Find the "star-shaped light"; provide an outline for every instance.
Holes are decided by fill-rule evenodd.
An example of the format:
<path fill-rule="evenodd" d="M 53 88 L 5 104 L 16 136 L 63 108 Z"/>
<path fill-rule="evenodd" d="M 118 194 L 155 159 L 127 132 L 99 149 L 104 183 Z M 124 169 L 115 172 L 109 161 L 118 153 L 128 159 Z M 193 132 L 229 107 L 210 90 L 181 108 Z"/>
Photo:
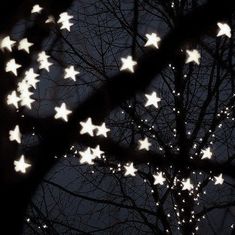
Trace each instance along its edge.
<path fill-rule="evenodd" d="M 30 165 L 32 164 L 30 164 L 26 162 L 25 163 L 24 155 L 22 155 L 19 160 L 15 161 L 14 160 L 15 171 L 17 172 L 26 173 L 26 169 L 32 166 Z"/>
<path fill-rule="evenodd" d="M 95 148 L 91 148 L 91 151 L 94 157 L 101 158 L 102 154 L 104 154 L 104 151 L 101 150 L 99 145 L 98 144 Z"/>
<path fill-rule="evenodd" d="M 103 135 L 101 136 L 107 137 L 107 132 L 111 131 L 110 130 L 110 129 L 106 127 L 105 123 L 101 124 L 103 125 L 97 126 L 96 127 L 97 131 L 96 135 L 98 136 Z"/>
<path fill-rule="evenodd" d="M 55 21 L 54 17 L 50 15 L 49 17 L 48 15 L 48 19 L 44 22 L 47 23 L 55 23 Z"/>
<path fill-rule="evenodd" d="M 143 150 L 144 149 L 148 151 L 149 151 L 149 146 L 150 148 L 151 144 L 146 136 L 143 140 L 140 140 L 138 141 L 139 145 L 139 150 Z"/>
<path fill-rule="evenodd" d="M 201 159 L 211 159 L 212 155 L 211 148 L 209 147 L 201 151 L 203 155 Z"/>
<path fill-rule="evenodd" d="M 187 63 L 194 62 L 199 65 L 200 63 L 199 58 L 200 60 L 201 56 L 199 52 L 197 51 L 199 50 L 194 49 L 192 50 L 186 50 L 187 56 L 186 64 Z"/>
<path fill-rule="evenodd" d="M 76 75 L 80 74 L 78 73 L 80 72 L 75 70 L 73 65 L 72 65 L 67 68 L 65 68 L 65 74 L 64 79 L 70 78 L 75 81 L 76 81 Z"/>
<path fill-rule="evenodd" d="M 81 155 L 80 162 L 82 164 L 86 163 L 92 165 L 94 164 L 93 159 L 94 161 L 95 157 L 91 152 L 91 151 L 90 147 L 86 147 L 88 148 L 84 151 L 79 151 L 80 157 Z"/>
<path fill-rule="evenodd" d="M 194 186 L 193 185 L 190 181 L 189 177 L 188 179 L 182 182 L 183 187 L 182 190 L 189 190 L 189 191 L 193 189 Z"/>
<path fill-rule="evenodd" d="M 11 40 L 9 36 L 5 36 L 7 37 L 4 37 L 1 41 L 0 45 L 1 49 L 6 49 L 11 52 L 12 50 L 13 45 L 14 47 L 15 41 Z"/>
<path fill-rule="evenodd" d="M 20 97 L 21 101 L 20 105 L 21 103 L 21 106 L 24 106 L 30 109 L 32 108 L 32 106 L 31 108 L 32 104 L 35 100 L 30 97 L 32 94 L 33 96 L 33 93 L 28 91 L 29 92 L 21 93 Z"/>
<path fill-rule="evenodd" d="M 156 92 L 155 91 L 150 94 L 145 94 L 146 99 L 147 97 L 147 103 L 146 101 L 145 107 L 152 105 L 156 108 L 158 108 L 158 102 L 161 101 L 161 98 L 158 97 Z"/>
<path fill-rule="evenodd" d="M 220 175 L 216 177 L 215 175 L 214 179 L 215 177 L 215 185 L 219 184 L 223 184 L 224 181 L 222 173 Z"/>
<path fill-rule="evenodd" d="M 55 114 L 54 118 L 57 119 L 61 118 L 62 119 L 67 122 L 68 120 L 68 115 L 72 113 L 72 111 L 68 110 L 65 103 L 63 102 L 60 107 L 55 107 L 56 114 Z"/>
<path fill-rule="evenodd" d="M 146 34 L 147 39 L 148 39 L 145 45 L 145 47 L 149 46 L 153 46 L 158 49 L 159 48 L 158 44 L 160 41 L 161 40 L 160 37 L 158 37 L 156 33 L 152 33 L 150 34 Z"/>
<path fill-rule="evenodd" d="M 43 8 L 41 7 L 37 4 L 35 4 L 32 9 L 31 11 L 32 15 L 34 13 L 40 13 L 41 12 Z"/>
<path fill-rule="evenodd" d="M 121 58 L 122 64 L 122 65 L 120 69 L 121 71 L 124 70 L 128 70 L 133 73 L 134 71 L 134 66 L 137 65 L 137 62 L 133 60 L 132 56 L 127 56 L 127 58 Z"/>
<path fill-rule="evenodd" d="M 39 75 L 40 74 L 35 73 L 33 68 L 31 68 L 25 72 L 25 76 L 24 78 L 28 84 L 34 88 L 35 89 L 36 89 L 36 85 L 39 81 L 40 80 L 36 79 Z"/>
<path fill-rule="evenodd" d="M 44 69 L 49 72 L 50 68 L 50 66 L 53 64 L 47 60 L 43 60 L 39 62 L 39 69 Z"/>
<path fill-rule="evenodd" d="M 61 24 L 60 30 L 61 29 L 68 29 L 66 30 L 70 31 L 70 27 L 74 24 L 70 22 L 70 18 L 71 19 L 74 17 L 70 15 L 66 12 L 64 12 L 59 15 L 59 20 L 57 22 Z"/>
<path fill-rule="evenodd" d="M 21 99 L 17 96 L 16 91 L 12 91 L 12 93 L 7 96 L 7 104 L 10 105 L 14 105 L 17 109 L 18 107 L 18 103 L 20 100 Z"/>
<path fill-rule="evenodd" d="M 86 133 L 90 135 L 90 136 L 94 136 L 94 131 L 96 128 L 96 126 L 92 124 L 92 120 L 90 117 L 84 122 L 81 121 L 80 124 L 82 127 L 81 131 L 80 129 L 80 134 L 86 134 Z"/>
<path fill-rule="evenodd" d="M 19 125 L 16 125 L 14 129 L 9 131 L 9 137 L 10 141 L 15 141 L 20 144 L 21 142 L 21 135 L 19 127 Z"/>
<path fill-rule="evenodd" d="M 125 171 L 124 175 L 127 176 L 129 175 L 133 176 L 137 175 L 134 173 L 138 170 L 134 167 L 133 163 L 128 163 L 130 164 L 126 164 L 125 167 L 124 165 Z"/>
<path fill-rule="evenodd" d="M 11 59 L 11 60 L 7 62 L 5 69 L 6 72 L 12 72 L 16 77 L 17 75 L 17 69 L 21 67 L 21 65 L 16 63 L 15 59 Z"/>
<path fill-rule="evenodd" d="M 28 54 L 29 52 L 29 46 L 30 48 L 33 44 L 34 43 L 30 43 L 27 38 L 23 38 L 19 43 L 18 48 L 19 50 L 23 50 L 27 52 Z"/>
<path fill-rule="evenodd" d="M 154 179 L 154 185 L 161 184 L 159 185 L 163 185 L 165 181 L 165 177 L 164 179 L 162 172 L 159 173 L 155 175 L 153 175 Z"/>
<path fill-rule="evenodd" d="M 218 22 L 217 24 L 219 28 L 219 33 L 218 31 L 217 37 L 219 37 L 223 35 L 228 36 L 226 37 L 231 38 L 231 29 L 229 25 L 225 23 L 222 23 Z"/>

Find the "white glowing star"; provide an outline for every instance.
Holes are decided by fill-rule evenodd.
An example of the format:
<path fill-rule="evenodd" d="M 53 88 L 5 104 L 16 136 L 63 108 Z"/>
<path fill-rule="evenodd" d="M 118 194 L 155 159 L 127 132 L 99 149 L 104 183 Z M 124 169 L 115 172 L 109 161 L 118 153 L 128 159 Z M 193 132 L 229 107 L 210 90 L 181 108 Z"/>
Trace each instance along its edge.
<path fill-rule="evenodd" d="M 86 133 L 90 135 L 90 136 L 94 136 L 94 131 L 96 128 L 96 126 L 92 124 L 92 119 L 90 117 L 86 120 L 88 121 L 82 122 L 81 120 L 80 124 L 82 127 L 81 132 L 80 130 L 80 134 L 86 134 Z"/>
<path fill-rule="evenodd" d="M 203 155 L 201 159 L 211 159 L 212 155 L 211 148 L 210 147 L 206 148 L 206 149 L 201 151 Z"/>
<path fill-rule="evenodd" d="M 110 129 L 106 127 L 105 123 L 101 124 L 103 125 L 97 126 L 96 127 L 97 131 L 96 135 L 98 136 L 101 135 L 105 137 L 107 137 L 107 132 L 111 131 L 110 130 Z"/>
<path fill-rule="evenodd" d="M 162 172 L 159 173 L 155 175 L 153 175 L 154 179 L 154 185 L 161 184 L 159 185 L 163 185 L 165 181 L 165 177 L 164 179 Z"/>
<path fill-rule="evenodd" d="M 50 15 L 50 17 L 49 15 L 46 21 L 44 22 L 49 24 L 50 23 L 55 23 L 55 21 L 54 17 Z"/>
<path fill-rule="evenodd" d="M 64 12 L 59 15 L 59 20 L 57 22 L 61 24 L 60 30 L 61 29 L 68 29 L 66 30 L 70 31 L 70 27 L 74 24 L 70 22 L 70 18 L 71 19 L 74 17 L 70 15 L 66 12 Z"/>
<path fill-rule="evenodd" d="M 15 59 L 11 59 L 11 60 L 7 62 L 5 69 L 6 72 L 12 72 L 16 77 L 17 75 L 17 69 L 21 67 L 21 65 L 16 63 Z"/>
<path fill-rule="evenodd" d="M 35 5 L 34 5 L 31 11 L 32 15 L 34 13 L 40 13 L 41 12 L 43 8 L 41 7 L 37 4 Z"/>
<path fill-rule="evenodd" d="M 137 62 L 132 59 L 132 56 L 127 56 L 127 58 L 121 58 L 122 64 L 121 69 L 120 67 L 121 72 L 123 70 L 128 70 L 133 73 L 134 71 L 134 66 L 137 65 Z"/>
<path fill-rule="evenodd" d="M 146 101 L 145 107 L 152 105 L 156 108 L 158 108 L 158 102 L 161 101 L 161 98 L 158 97 L 156 92 L 152 92 L 151 94 L 145 94 L 146 99 L 147 97 L 147 103 Z"/>
<path fill-rule="evenodd" d="M 32 166 L 31 165 L 31 164 L 25 162 L 24 155 L 22 155 L 20 159 L 18 161 L 14 161 L 15 171 L 17 172 L 26 173 L 26 169 Z"/>
<path fill-rule="evenodd" d="M 14 47 L 15 41 L 11 40 L 9 36 L 7 36 L 5 37 L 1 40 L 1 44 L 0 45 L 1 49 L 6 49 L 11 52 L 12 50 L 13 45 Z"/>
<path fill-rule="evenodd" d="M 186 62 L 187 63 L 194 62 L 199 65 L 200 64 L 199 60 L 201 56 L 199 52 L 197 51 L 199 50 L 194 49 L 192 50 L 186 50 L 187 56 L 188 56 Z"/>
<path fill-rule="evenodd" d="M 133 176 L 137 175 L 134 173 L 138 170 L 134 167 L 133 163 L 128 163 L 130 164 L 126 164 L 125 167 L 124 165 L 125 171 L 124 175 L 127 176 L 129 175 Z"/>
<path fill-rule="evenodd" d="M 189 190 L 189 191 L 193 189 L 193 184 L 191 183 L 189 177 L 188 179 L 183 182 L 182 181 L 183 186 L 182 190 Z"/>
<path fill-rule="evenodd" d="M 50 66 L 53 64 L 47 60 L 43 60 L 39 62 L 39 69 L 44 69 L 49 72 L 50 68 Z"/>
<path fill-rule="evenodd" d="M 101 158 L 101 157 L 104 153 L 105 152 L 101 150 L 99 145 L 98 144 L 95 148 L 91 148 L 91 151 L 94 157 Z"/>
<path fill-rule="evenodd" d="M 35 89 L 36 89 L 36 85 L 39 81 L 40 80 L 36 79 L 39 75 L 40 74 L 35 73 L 33 68 L 31 68 L 25 72 L 25 76 L 24 78 L 28 84 L 34 88 Z"/>
<path fill-rule="evenodd" d="M 9 137 L 10 141 L 15 141 L 20 144 L 21 142 L 21 135 L 19 127 L 19 125 L 16 125 L 14 130 L 10 130 L 9 133 Z"/>
<path fill-rule="evenodd" d="M 86 164 L 92 165 L 94 164 L 93 159 L 94 161 L 95 157 L 91 152 L 91 150 L 89 146 L 85 151 L 79 151 L 80 157 L 81 155 L 80 162 L 81 164 L 88 163 Z"/>
<path fill-rule="evenodd" d="M 14 105 L 17 109 L 18 107 L 18 103 L 20 100 L 21 99 L 17 96 L 16 91 L 12 91 L 12 93 L 7 96 L 7 104 L 10 105 Z"/>
<path fill-rule="evenodd" d="M 151 33 L 153 34 L 146 34 L 147 39 L 148 39 L 145 45 L 145 47 L 149 46 L 153 46 L 158 49 L 159 48 L 158 44 L 160 41 L 161 40 L 160 37 L 158 37 L 156 33 Z"/>
<path fill-rule="evenodd" d="M 219 28 L 219 33 L 218 31 L 217 37 L 219 37 L 223 35 L 228 36 L 226 37 L 231 38 L 231 29 L 229 25 L 225 23 L 222 23 L 218 22 L 217 24 Z"/>
<path fill-rule="evenodd" d="M 144 149 L 148 151 L 149 151 L 149 146 L 150 148 L 151 144 L 146 136 L 143 140 L 140 140 L 138 141 L 139 145 L 139 150 L 143 150 Z"/>
<path fill-rule="evenodd" d="M 75 81 L 76 81 L 76 75 L 80 74 L 78 73 L 80 72 L 75 70 L 73 65 L 72 65 L 67 68 L 65 68 L 65 74 L 64 79 L 70 78 Z"/>
<path fill-rule="evenodd" d="M 57 119 L 61 118 L 62 119 L 67 122 L 68 120 L 68 115 L 72 113 L 72 111 L 68 110 L 65 103 L 63 102 L 60 107 L 55 107 L 56 114 L 55 114 L 54 118 Z"/>
<path fill-rule="evenodd" d="M 19 50 L 23 50 L 27 52 L 28 54 L 29 52 L 29 46 L 30 48 L 33 44 L 34 43 L 30 43 L 27 38 L 23 38 L 19 43 L 18 48 Z"/>
<path fill-rule="evenodd" d="M 215 177 L 215 185 L 219 184 L 223 184 L 224 181 L 222 173 L 220 175 L 216 177 L 215 175 L 214 179 Z"/>

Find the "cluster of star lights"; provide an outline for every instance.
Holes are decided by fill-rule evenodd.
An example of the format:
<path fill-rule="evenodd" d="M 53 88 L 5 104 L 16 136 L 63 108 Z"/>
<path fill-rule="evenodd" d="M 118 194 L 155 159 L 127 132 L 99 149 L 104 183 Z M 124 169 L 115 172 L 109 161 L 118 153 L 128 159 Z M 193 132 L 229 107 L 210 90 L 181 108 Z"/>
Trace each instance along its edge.
<path fill-rule="evenodd" d="M 40 70 L 44 70 L 50 73 L 50 69 L 53 64 L 49 56 L 46 51 L 42 51 L 36 56 L 36 61 L 38 64 L 38 73 L 35 72 L 34 68 L 28 68 L 24 73 L 23 77 L 18 81 L 16 90 L 11 91 L 6 98 L 6 103 L 10 106 L 14 107 L 16 110 L 20 107 L 31 109 L 34 101 L 35 101 L 32 96 L 37 88 L 39 82 Z M 110 129 L 107 128 L 105 123 L 98 125 L 94 125 L 90 116 L 86 120 L 80 122 L 80 135 L 100 136 L 106 138 Z M 30 49 L 34 44 L 29 42 L 27 38 L 23 38 L 18 42 L 11 39 L 10 36 L 6 36 L 1 39 L 0 48 L 4 51 L 6 50 L 12 53 L 12 48 L 16 47 L 26 53 L 30 53 Z M 94 148 L 88 147 L 83 151 L 79 151 L 80 159 L 80 164 L 86 164 L 93 165 L 96 158 L 104 158 L 104 152 L 101 150 L 99 144 Z M 59 25 L 61 30 L 65 30 L 70 31 L 70 27 L 74 24 L 70 21 L 74 18 L 66 12 L 62 12 L 59 16 L 57 23 L 53 17 L 54 16 L 49 16 L 45 23 L 46 24 L 51 23 Z M 54 108 L 55 113 L 54 118 L 67 122 L 69 121 L 69 116 L 72 112 L 63 101 L 59 105 Z M 121 59 L 121 64 L 120 71 L 127 71 L 134 74 L 137 63 L 130 54 L 126 57 Z M 185 63 L 194 63 L 199 66 L 201 56 L 199 51 L 196 49 L 185 49 L 186 60 Z M 150 93 L 145 95 L 145 107 L 152 106 L 157 109 L 161 100 L 155 90 Z M 25 160 L 25 156 L 21 155 L 19 159 L 14 161 L 15 172 L 26 173 L 29 168 L 30 170 L 31 164 Z M 22 67 L 14 58 L 10 58 L 6 63 L 5 67 L 5 71 L 16 77 L 18 76 L 18 69 Z M 146 39 L 145 47 L 152 47 L 158 50 L 161 39 L 155 32 L 150 34 L 146 34 Z M 19 125 L 15 125 L 9 132 L 9 140 L 21 144 L 22 140 L 22 136 Z M 64 68 L 64 79 L 68 79 L 75 81 L 80 72 L 76 70 L 73 65 L 70 65 L 66 68 Z M 217 23 L 218 29 L 217 37 L 224 36 L 231 37 L 231 29 L 227 23 Z M 138 170 L 134 165 L 132 161 L 124 165 L 124 176 L 135 176 Z M 158 171 L 153 175 L 154 185 L 164 185 L 167 181 L 166 177 L 163 172 Z M 187 190 L 191 193 L 200 185 L 193 185 L 189 177 L 180 181 L 183 190 Z M 138 141 L 138 149 L 141 151 L 149 151 L 151 146 L 150 140 L 146 137 Z M 200 159 L 210 159 L 213 154 L 209 146 L 200 153 L 199 152 Z M 30 14 L 40 14 L 43 9 L 38 4 L 33 6 Z M 222 184 L 224 180 L 222 174 L 221 174 L 212 178 L 215 184 Z M 121 165 L 118 164 L 119 170 L 121 170 Z"/>

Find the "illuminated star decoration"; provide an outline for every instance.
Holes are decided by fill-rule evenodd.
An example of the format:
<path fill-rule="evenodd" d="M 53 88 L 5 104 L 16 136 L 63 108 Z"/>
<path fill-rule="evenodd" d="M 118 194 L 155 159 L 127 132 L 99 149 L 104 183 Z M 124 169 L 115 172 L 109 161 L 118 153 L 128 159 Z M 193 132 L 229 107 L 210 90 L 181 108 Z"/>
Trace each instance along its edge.
<path fill-rule="evenodd" d="M 122 64 L 122 65 L 120 69 L 121 71 L 124 70 L 128 70 L 133 73 L 134 71 L 134 66 L 137 65 L 137 62 L 133 60 L 132 56 L 127 56 L 127 58 L 121 58 Z"/>
<path fill-rule="evenodd" d="M 39 63 L 39 69 L 44 69 L 49 72 L 50 68 L 49 68 L 52 64 L 52 63 L 48 61 L 49 57 L 46 53 L 47 52 L 43 51 L 39 53 L 38 56 L 37 60 Z"/>
<path fill-rule="evenodd" d="M 149 151 L 149 146 L 150 148 L 151 144 L 146 136 L 143 140 L 140 140 L 138 141 L 139 145 L 139 150 L 143 150 L 144 149 L 148 151 Z"/>
<path fill-rule="evenodd" d="M 206 149 L 201 151 L 203 155 L 201 159 L 211 159 L 212 155 L 212 153 L 210 147 L 206 148 Z"/>
<path fill-rule="evenodd" d="M 147 39 L 148 39 L 145 45 L 145 47 L 149 46 L 153 46 L 158 49 L 159 48 L 158 44 L 160 41 L 161 40 L 160 37 L 158 37 L 156 33 L 151 33 L 153 34 L 146 34 Z"/>
<path fill-rule="evenodd" d="M 104 122 L 102 125 L 98 126 L 96 126 L 97 131 L 96 135 L 98 136 L 103 135 L 101 136 L 107 137 L 107 132 L 108 132 L 111 130 L 107 128 Z"/>
<path fill-rule="evenodd" d="M 192 62 L 194 62 L 199 65 L 200 63 L 199 61 L 200 57 L 201 57 L 199 52 L 197 51 L 199 50 L 194 49 L 192 50 L 186 50 L 187 56 L 188 56 L 186 62 L 186 64 Z"/>
<path fill-rule="evenodd" d="M 17 69 L 21 67 L 21 65 L 16 63 L 15 59 L 11 59 L 11 60 L 7 62 L 5 69 L 6 72 L 12 72 L 16 77 L 17 75 Z"/>
<path fill-rule="evenodd" d="M 217 37 L 219 37 L 223 35 L 228 36 L 226 37 L 231 38 L 231 29 L 229 25 L 225 23 L 222 23 L 218 22 L 217 24 L 219 28 L 219 33 L 218 31 Z"/>
<path fill-rule="evenodd" d="M 96 126 L 92 124 L 92 120 L 90 117 L 84 122 L 81 121 L 80 124 L 82 127 L 81 132 L 80 130 L 80 134 L 86 134 L 86 133 L 90 135 L 90 136 L 94 136 L 94 131 L 96 128 Z"/>
<path fill-rule="evenodd" d="M 159 185 L 163 185 L 165 181 L 165 179 L 162 174 L 162 172 L 159 173 L 155 175 L 153 175 L 154 179 L 154 185 L 161 184 Z"/>
<path fill-rule="evenodd" d="M 29 86 L 31 86 L 35 89 L 36 89 L 36 85 L 39 81 L 40 80 L 36 79 L 39 75 L 40 74 L 35 73 L 33 68 L 31 68 L 25 72 L 25 76 L 24 78 L 26 82 L 27 82 Z"/>
<path fill-rule="evenodd" d="M 147 103 L 146 101 L 145 107 L 152 105 L 156 108 L 158 108 L 158 102 L 161 101 L 161 98 L 158 97 L 156 92 L 152 92 L 151 94 L 145 94 L 146 99 L 147 97 Z"/>
<path fill-rule="evenodd" d="M 92 165 L 94 164 L 93 159 L 94 161 L 95 157 L 91 152 L 91 148 L 90 147 L 86 147 L 88 148 L 84 151 L 79 151 L 80 157 L 81 155 L 80 162 L 81 164 L 88 163 L 86 164 Z"/>
<path fill-rule="evenodd" d="M 71 19 L 74 17 L 70 15 L 66 12 L 64 12 L 59 15 L 59 20 L 56 22 L 62 25 L 61 26 L 60 29 L 68 29 L 66 30 L 70 31 L 70 27 L 74 24 L 70 22 L 70 18 Z"/>
<path fill-rule="evenodd" d="M 68 110 L 65 103 L 63 102 L 60 107 L 55 107 L 56 114 L 55 114 L 54 118 L 57 119 L 61 118 L 62 119 L 67 122 L 68 120 L 68 115 L 72 113 L 72 111 Z"/>
<path fill-rule="evenodd" d="M 14 47 L 15 41 L 11 40 L 9 36 L 4 37 L 1 41 L 1 45 L 0 43 L 1 49 L 6 49 L 11 52 L 12 50 L 13 45 Z"/>
<path fill-rule="evenodd" d="M 15 171 L 17 172 L 26 173 L 26 169 L 32 166 L 31 165 L 31 164 L 26 163 L 24 157 L 24 155 L 22 155 L 20 159 L 18 161 L 14 161 Z"/>
<path fill-rule="evenodd" d="M 30 43 L 27 38 L 23 38 L 19 43 L 18 48 L 19 50 L 23 50 L 27 52 L 27 53 L 31 53 L 29 51 L 29 46 L 30 48 L 33 44 L 34 43 Z"/>
<path fill-rule="evenodd" d="M 101 150 L 99 145 L 98 145 L 94 148 L 90 148 L 92 153 L 94 157 L 101 158 L 101 157 L 104 153 L 105 152 Z"/>
<path fill-rule="evenodd" d="M 14 105 L 17 109 L 18 107 L 18 103 L 20 100 L 21 99 L 17 96 L 16 91 L 12 91 L 12 93 L 7 96 L 7 104 L 10 105 Z"/>
<path fill-rule="evenodd" d="M 193 184 L 191 183 L 189 177 L 188 179 L 182 182 L 183 187 L 182 190 L 189 190 L 189 192 L 192 188 L 193 190 Z"/>
<path fill-rule="evenodd" d="M 76 75 L 80 74 L 79 73 L 79 71 L 77 71 L 73 68 L 75 67 L 71 65 L 72 66 L 70 66 L 67 68 L 65 68 L 65 74 L 64 79 L 70 78 L 75 81 L 76 81 Z"/>
<path fill-rule="evenodd" d="M 138 170 L 134 167 L 133 163 L 128 163 L 130 164 L 126 164 L 125 167 L 124 165 L 125 171 L 124 175 L 127 176 L 129 175 L 133 176 L 137 175 L 134 173 Z"/>
<path fill-rule="evenodd" d="M 214 179 L 215 177 L 215 185 L 219 184 L 223 184 L 224 181 L 222 173 L 220 175 L 216 177 L 215 175 Z"/>
<path fill-rule="evenodd" d="M 31 11 L 32 15 L 34 13 L 40 13 L 41 12 L 43 8 L 41 7 L 37 4 L 35 5 L 34 5 Z"/>
<path fill-rule="evenodd" d="M 10 130 L 9 133 L 9 137 L 10 141 L 15 141 L 20 144 L 21 142 L 21 135 L 20 130 L 18 125 L 16 125 L 14 130 Z"/>

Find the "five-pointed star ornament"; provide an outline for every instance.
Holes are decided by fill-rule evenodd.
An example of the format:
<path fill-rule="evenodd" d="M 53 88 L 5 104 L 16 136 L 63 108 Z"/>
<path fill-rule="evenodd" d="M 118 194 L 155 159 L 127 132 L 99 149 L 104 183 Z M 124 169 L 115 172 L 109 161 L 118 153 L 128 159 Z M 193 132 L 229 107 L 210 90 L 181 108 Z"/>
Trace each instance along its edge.
<path fill-rule="evenodd" d="M 33 44 L 34 43 L 30 43 L 27 38 L 23 38 L 19 43 L 18 48 L 19 50 L 23 50 L 27 52 L 28 53 L 30 53 L 29 49 Z"/>
<path fill-rule="evenodd" d="M 194 49 L 192 50 L 186 50 L 187 56 L 186 64 L 187 63 L 194 62 L 199 65 L 200 63 L 199 58 L 200 60 L 201 56 L 199 52 L 197 51 L 199 50 Z"/>
<path fill-rule="evenodd" d="M 222 173 L 220 175 L 216 177 L 217 176 L 214 177 L 215 181 L 215 185 L 219 184 L 223 184 L 224 181 Z"/>
<path fill-rule="evenodd" d="M 149 146 L 150 148 L 151 144 L 146 136 L 143 140 L 140 140 L 138 141 L 139 145 L 139 150 L 143 150 L 144 149 L 148 151 L 149 151 Z"/>
<path fill-rule="evenodd" d="M 68 110 L 65 103 L 63 102 L 60 107 L 55 107 L 56 114 L 55 114 L 54 118 L 57 119 L 61 118 L 62 119 L 67 122 L 68 120 L 68 115 L 72 113 L 72 111 Z"/>
<path fill-rule="evenodd" d="M 70 66 L 66 68 L 65 69 L 65 74 L 64 79 L 66 79 L 70 78 L 74 81 L 76 81 L 76 74 L 77 76 L 80 72 L 75 70 L 73 65 Z"/>
<path fill-rule="evenodd" d="M 70 27 L 74 24 L 70 22 L 70 18 L 71 19 L 74 17 L 70 15 L 66 12 L 64 12 L 59 15 L 59 20 L 56 22 L 58 23 L 62 24 L 61 25 L 60 29 L 68 29 L 66 30 L 70 31 Z"/>
<path fill-rule="evenodd" d="M 212 155 L 211 148 L 209 147 L 201 151 L 203 155 L 201 159 L 211 159 Z"/>
<path fill-rule="evenodd" d="M 91 149 L 90 147 L 86 147 L 88 148 L 84 151 L 79 151 L 80 157 L 81 155 L 80 162 L 82 164 L 86 163 L 92 165 L 94 164 L 93 160 L 95 159 L 95 156 L 92 154 Z"/>
<path fill-rule="evenodd" d="M 134 71 L 134 66 L 137 65 L 137 62 L 133 60 L 132 56 L 127 56 L 127 58 L 121 58 L 122 64 L 122 65 L 120 69 L 121 71 L 124 70 L 128 70 L 133 73 Z"/>
<path fill-rule="evenodd" d="M 32 15 L 34 13 L 40 13 L 41 12 L 43 8 L 41 7 L 39 6 L 41 5 L 35 4 L 32 9 L 31 11 Z"/>
<path fill-rule="evenodd" d="M 27 82 L 29 86 L 31 86 L 35 89 L 36 89 L 36 85 L 39 81 L 40 80 L 36 79 L 39 75 L 40 74 L 35 73 L 33 68 L 31 68 L 25 72 L 25 76 L 24 78 L 26 82 Z"/>
<path fill-rule="evenodd" d="M 189 191 L 193 189 L 194 186 L 193 185 L 190 181 L 190 178 L 188 178 L 188 179 L 182 182 L 183 187 L 182 190 L 189 190 Z"/>
<path fill-rule="evenodd" d="M 80 134 L 86 134 L 86 133 L 90 135 L 90 136 L 94 136 L 94 130 L 97 128 L 95 127 L 97 126 L 93 125 L 92 120 L 90 117 L 84 122 L 81 121 L 80 124 L 82 127 L 81 131 L 80 129 Z"/>
<path fill-rule="evenodd" d="M 145 47 L 149 46 L 153 46 L 158 49 L 159 47 L 158 43 L 160 42 L 161 38 L 156 35 L 158 34 L 154 33 L 150 33 L 152 34 L 146 34 L 147 40 L 146 45 L 145 43 Z"/>
<path fill-rule="evenodd" d="M 12 72 L 16 77 L 17 75 L 17 69 L 21 67 L 21 65 L 16 63 L 15 59 L 11 59 L 11 60 L 7 62 L 5 69 L 6 72 Z"/>
<path fill-rule="evenodd" d="M 10 105 L 14 105 L 17 109 L 18 107 L 18 103 L 20 100 L 21 99 L 17 96 L 16 91 L 12 91 L 12 93 L 7 96 L 7 104 Z"/>
<path fill-rule="evenodd" d="M 218 22 L 217 24 L 219 28 L 219 33 L 218 31 L 217 37 L 219 37 L 223 35 L 228 36 L 226 37 L 231 38 L 231 29 L 229 25 L 225 23 Z"/>
<path fill-rule="evenodd" d="M 21 135 L 19 127 L 19 125 L 16 125 L 14 129 L 9 131 L 9 137 L 10 141 L 15 141 L 20 144 L 21 142 Z"/>
<path fill-rule="evenodd" d="M 94 157 L 101 158 L 101 157 L 104 153 L 105 152 L 101 150 L 99 145 L 98 144 L 95 148 L 91 148 L 91 151 Z"/>
<path fill-rule="evenodd" d="M 13 45 L 14 47 L 15 41 L 11 40 L 9 36 L 4 37 L 1 41 L 0 45 L 1 49 L 4 49 L 2 50 L 6 49 L 11 52 L 12 50 Z"/>
<path fill-rule="evenodd" d="M 14 160 L 15 171 L 17 172 L 26 173 L 26 169 L 32 166 L 30 165 L 32 164 L 30 164 L 26 162 L 25 161 L 24 155 L 22 155 L 19 160 L 15 161 Z"/>
<path fill-rule="evenodd" d="M 147 97 L 147 103 L 146 101 L 145 107 L 152 105 L 156 108 L 158 108 L 158 102 L 161 101 L 161 98 L 158 97 L 156 92 L 154 91 L 150 94 L 145 94 L 146 99 Z"/>
<path fill-rule="evenodd" d="M 103 135 L 101 136 L 107 137 L 107 132 L 111 131 L 110 130 L 110 129 L 106 127 L 105 123 L 101 123 L 103 124 L 99 126 L 96 126 L 97 131 L 96 135 L 98 136 Z"/>
<path fill-rule="evenodd" d="M 164 179 L 162 172 L 159 173 L 155 175 L 153 175 L 154 179 L 154 185 L 161 184 L 159 185 L 163 185 L 165 181 L 165 177 Z"/>
<path fill-rule="evenodd" d="M 130 164 L 126 164 L 125 167 L 124 165 L 125 171 L 124 175 L 127 176 L 129 175 L 133 176 L 137 175 L 134 173 L 138 170 L 134 167 L 133 163 L 128 163 Z"/>

